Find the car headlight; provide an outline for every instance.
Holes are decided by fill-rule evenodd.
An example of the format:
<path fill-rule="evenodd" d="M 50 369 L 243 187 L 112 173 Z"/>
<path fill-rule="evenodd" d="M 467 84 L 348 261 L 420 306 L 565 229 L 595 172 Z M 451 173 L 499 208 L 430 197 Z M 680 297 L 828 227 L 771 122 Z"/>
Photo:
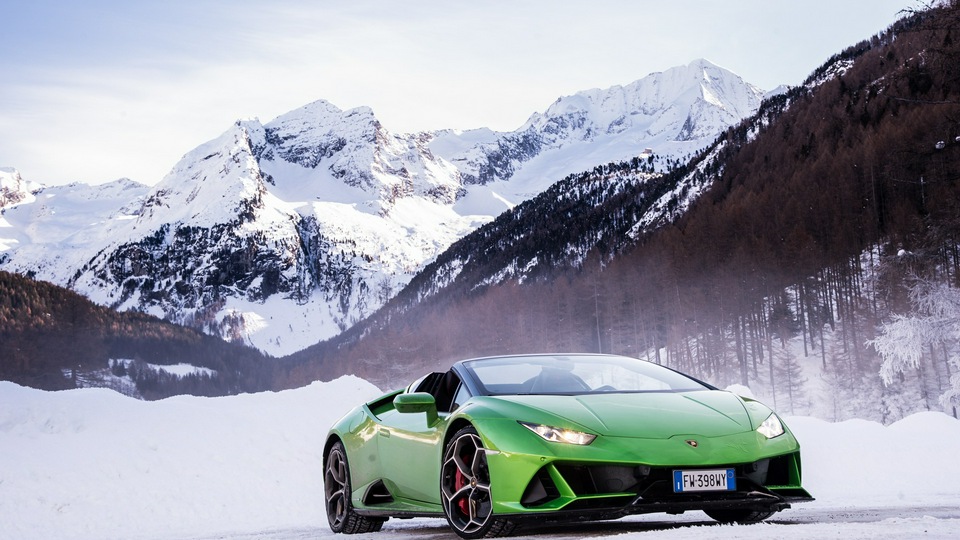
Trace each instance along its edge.
<path fill-rule="evenodd" d="M 770 439 L 777 437 L 785 433 L 783 425 L 778 417 L 775 413 L 771 413 L 767 418 L 757 429 L 759 433 Z"/>
<path fill-rule="evenodd" d="M 535 433 L 545 440 L 551 442 L 565 443 L 579 445 L 589 445 L 596 437 L 596 435 L 581 432 L 572 430 L 537 424 L 522 422 L 518 422 L 522 425 Z"/>

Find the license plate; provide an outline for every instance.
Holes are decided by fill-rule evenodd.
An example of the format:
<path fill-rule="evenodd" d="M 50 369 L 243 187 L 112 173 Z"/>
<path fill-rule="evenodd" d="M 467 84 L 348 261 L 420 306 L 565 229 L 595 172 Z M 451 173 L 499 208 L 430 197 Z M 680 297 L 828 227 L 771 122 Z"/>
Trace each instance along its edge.
<path fill-rule="evenodd" d="M 718 469 L 714 470 L 673 470 L 673 490 L 677 493 L 683 492 L 704 491 L 732 491 L 736 489 L 735 473 L 733 469 Z"/>

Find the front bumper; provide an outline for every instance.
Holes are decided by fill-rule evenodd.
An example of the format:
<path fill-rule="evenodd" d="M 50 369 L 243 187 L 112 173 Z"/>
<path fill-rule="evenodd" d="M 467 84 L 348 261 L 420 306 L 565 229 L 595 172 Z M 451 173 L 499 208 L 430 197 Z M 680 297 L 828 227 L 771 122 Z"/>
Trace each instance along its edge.
<path fill-rule="evenodd" d="M 599 438 L 590 446 L 562 445 L 522 439 L 526 444 L 506 449 L 493 445 L 487 456 L 493 485 L 494 513 L 520 520 L 531 517 L 542 520 L 612 519 L 632 514 L 666 512 L 681 513 L 690 510 L 735 509 L 762 511 L 777 511 L 789 508 L 791 503 L 814 500 L 802 487 L 799 447 L 791 434 L 771 441 L 753 432 L 712 438 L 698 437 L 697 446 L 685 442 L 693 436 L 680 436 L 663 440 Z M 713 469 L 733 468 L 736 479 L 736 491 L 673 492 L 673 470 Z"/>
<path fill-rule="evenodd" d="M 564 521 L 614 519 L 632 514 L 653 513 L 677 514 L 692 510 L 728 510 L 779 511 L 790 507 L 791 503 L 811 501 L 812 497 L 798 484 L 798 454 L 794 453 L 734 466 L 737 483 L 736 491 L 674 493 L 672 486 L 672 468 L 616 464 L 550 463 L 541 468 L 528 483 L 520 500 L 515 503 L 501 501 L 497 513 L 518 521 L 533 518 L 544 521 Z"/>

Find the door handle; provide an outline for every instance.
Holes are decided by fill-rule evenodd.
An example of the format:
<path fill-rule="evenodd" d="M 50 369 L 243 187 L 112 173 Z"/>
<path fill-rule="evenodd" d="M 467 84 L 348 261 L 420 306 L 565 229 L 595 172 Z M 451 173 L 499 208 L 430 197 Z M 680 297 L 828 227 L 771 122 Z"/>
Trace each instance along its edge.
<path fill-rule="evenodd" d="M 379 429 L 381 430 L 378 430 L 379 435 L 386 438 L 390 438 L 392 433 L 388 430 L 384 429 Z"/>

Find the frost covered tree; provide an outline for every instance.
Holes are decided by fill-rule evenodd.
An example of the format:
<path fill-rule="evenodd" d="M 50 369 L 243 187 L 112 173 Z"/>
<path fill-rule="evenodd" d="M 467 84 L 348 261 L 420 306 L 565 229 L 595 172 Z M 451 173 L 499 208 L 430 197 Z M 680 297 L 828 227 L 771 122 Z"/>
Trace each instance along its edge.
<path fill-rule="evenodd" d="M 771 365 L 776 374 L 777 382 L 776 391 L 780 393 L 780 398 L 782 405 L 779 405 L 779 410 L 788 410 L 790 415 L 799 414 L 802 410 L 805 414 L 810 408 L 811 404 L 805 389 L 807 380 L 804 375 L 800 359 L 789 349 L 785 347 L 772 350 Z"/>
<path fill-rule="evenodd" d="M 909 369 L 919 369 L 922 365 L 924 351 L 938 349 L 944 351 L 944 367 L 949 373 L 951 369 L 949 388 L 940 396 L 940 403 L 945 407 L 960 405 L 960 363 L 957 358 L 957 345 L 960 341 L 960 290 L 945 284 L 920 280 L 910 289 L 910 298 L 915 310 L 909 314 L 895 316 L 892 322 L 883 325 L 879 336 L 870 342 L 883 359 L 879 373 L 886 385 L 892 383 L 898 375 Z"/>

